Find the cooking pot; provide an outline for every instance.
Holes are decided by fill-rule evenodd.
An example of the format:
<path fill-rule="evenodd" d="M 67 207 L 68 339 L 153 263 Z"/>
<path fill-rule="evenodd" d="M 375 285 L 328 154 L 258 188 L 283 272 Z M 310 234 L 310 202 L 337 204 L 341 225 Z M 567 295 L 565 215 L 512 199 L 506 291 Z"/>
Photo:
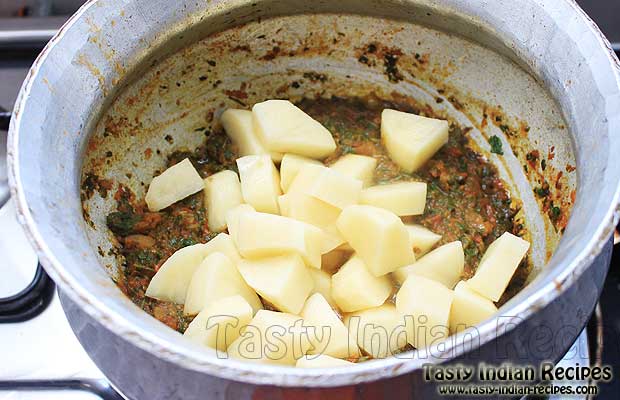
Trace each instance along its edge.
<path fill-rule="evenodd" d="M 10 127 L 8 152 L 11 192 L 17 204 L 19 218 L 49 275 L 58 283 L 68 320 L 90 356 L 118 390 L 130 399 L 215 398 L 269 398 L 318 394 L 324 397 L 435 397 L 434 384 L 423 381 L 422 368 L 425 363 L 465 362 L 536 364 L 561 358 L 583 328 L 599 296 L 609 263 L 612 232 L 618 217 L 620 184 L 620 64 L 603 35 L 574 1 L 396 0 L 359 1 L 239 0 L 186 1 L 143 0 L 107 1 L 88 1 L 59 31 L 34 63 L 20 93 Z M 524 289 L 501 307 L 499 314 L 479 325 L 474 334 L 461 333 L 431 347 L 403 353 L 397 357 L 360 363 L 351 367 L 306 370 L 221 359 L 212 350 L 196 346 L 139 309 L 124 296 L 112 280 L 123 263 L 114 251 L 104 216 L 115 207 L 111 192 L 121 182 L 141 197 L 153 174 L 165 165 L 165 155 L 176 149 L 194 148 L 203 142 L 203 133 L 217 127 L 217 117 L 226 107 L 243 107 L 267 98 L 328 97 L 334 95 L 402 99 L 433 111 L 468 129 L 472 145 L 495 164 L 521 208 L 518 218 L 524 222 L 532 247 L 530 259 L 533 268 Z M 84 196 L 80 188 L 86 173 L 113 182 L 92 196 Z M 495 134 L 503 142 L 504 155 L 493 153 L 487 139 Z M 544 185 L 550 192 L 541 198 L 537 189 Z"/>

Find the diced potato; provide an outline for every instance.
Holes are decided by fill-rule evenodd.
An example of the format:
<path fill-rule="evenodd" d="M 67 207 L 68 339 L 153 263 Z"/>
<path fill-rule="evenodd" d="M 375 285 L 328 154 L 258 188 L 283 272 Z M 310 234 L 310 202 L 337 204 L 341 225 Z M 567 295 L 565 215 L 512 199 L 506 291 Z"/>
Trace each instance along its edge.
<path fill-rule="evenodd" d="M 396 298 L 396 307 L 398 311 L 405 319 L 407 330 L 407 339 L 415 348 L 420 349 L 433 345 L 446 338 L 449 333 L 449 320 L 451 305 L 453 301 L 454 292 L 440 283 L 424 277 L 411 274 L 405 281 L 398 292 Z"/>
<path fill-rule="evenodd" d="M 225 170 L 210 176 L 204 180 L 204 201 L 207 212 L 209 231 L 218 232 L 225 230 L 227 226 L 226 221 L 226 215 L 229 210 L 239 205 L 243 202 L 239 178 L 235 172 L 230 170 Z"/>
<path fill-rule="evenodd" d="M 378 161 L 375 158 L 367 156 L 354 154 L 346 154 L 334 162 L 330 167 L 332 169 L 351 177 L 363 181 L 363 188 L 372 185 L 375 169 Z"/>
<path fill-rule="evenodd" d="M 309 158 L 300 156 L 293 154 L 285 154 L 282 159 L 280 166 L 280 171 L 281 181 L 280 179 L 281 189 L 286 193 L 290 185 L 296 176 L 298 172 L 302 166 L 308 164 L 319 165 L 323 165 L 322 163 L 316 160 Z"/>
<path fill-rule="evenodd" d="M 408 232 L 416 257 L 422 256 L 428 252 L 440 240 L 442 236 L 435 233 L 424 227 L 420 225 L 414 224 L 406 224 L 405 226 Z"/>
<path fill-rule="evenodd" d="M 394 305 L 390 304 L 384 304 L 384 305 L 359 311 L 346 315 L 344 319 L 344 325 L 348 327 L 350 333 L 356 341 L 359 347 L 375 358 L 385 358 L 396 354 L 407 345 L 406 327 L 404 318 L 399 314 Z"/>
<path fill-rule="evenodd" d="M 415 259 L 408 232 L 400 218 L 388 211 L 381 208 L 365 205 L 352 205 L 343 210 L 337 221 L 337 227 L 344 238 L 356 252 L 366 265 L 371 273 L 376 276 L 381 276 L 391 272 L 403 266 L 413 263 Z"/>
<path fill-rule="evenodd" d="M 205 244 L 198 244 L 182 248 L 176 251 L 173 255 L 168 258 L 152 278 L 146 291 L 146 296 L 165 301 L 170 301 L 180 304 L 184 304 L 190 282 L 194 273 L 204 259 L 209 255 L 215 252 L 222 252 L 235 263 L 241 258 L 236 248 L 229 235 L 221 233 Z"/>
<path fill-rule="evenodd" d="M 331 281 L 332 279 L 330 274 L 321 269 L 321 270 L 313 268 L 308 268 L 308 270 L 313 279 L 314 287 L 311 294 L 320 293 L 325 299 L 333 308 L 337 306 L 331 295 L 332 288 Z"/>
<path fill-rule="evenodd" d="M 385 109 L 382 113 L 381 122 L 381 134 L 383 142 L 391 159 L 395 162 L 405 171 L 410 173 L 416 170 L 429 160 L 448 140 L 449 125 L 447 121 L 435 119 L 389 109 Z"/>
<path fill-rule="evenodd" d="M 301 368 L 325 368 L 347 366 L 354 365 L 354 363 L 327 355 L 322 354 L 320 355 L 314 355 L 304 356 L 297 360 L 296 367 Z"/>
<path fill-rule="evenodd" d="M 308 223 L 324 229 L 328 227 L 333 227 L 341 211 L 340 209 L 307 194 L 298 192 L 293 192 L 279 196 L 278 201 L 282 215 Z"/>
<path fill-rule="evenodd" d="M 303 321 L 301 317 L 292 314 L 263 310 L 259 310 L 250 323 L 242 333 L 228 348 L 228 355 L 234 358 L 252 362 L 281 365 L 294 366 L 299 358 L 308 351 L 311 345 L 304 334 Z"/>
<path fill-rule="evenodd" d="M 307 164 L 301 167 L 297 175 L 291 184 L 287 193 L 303 193 L 316 198 L 334 207 L 341 209 L 347 206 L 358 202 L 362 188 L 362 181 L 350 177 L 327 167 Z"/>
<path fill-rule="evenodd" d="M 528 251 L 530 243 L 508 232 L 505 232 L 488 247 L 473 277 L 467 281 L 470 288 L 489 299 L 495 302 L 500 299 L 518 266 Z"/>
<path fill-rule="evenodd" d="M 249 287 L 240 274 L 237 268 L 227 256 L 219 252 L 214 252 L 205 258 L 196 270 L 193 275 L 187 291 L 187 295 L 185 301 L 184 313 L 187 315 L 193 315 L 197 314 L 217 300 L 234 295 L 240 295 L 248 302 L 255 312 L 263 307 L 260 300 L 253 289 Z"/>
<path fill-rule="evenodd" d="M 245 202 L 253 206 L 257 211 L 275 214 L 279 214 L 279 209 L 277 201 L 278 196 L 282 194 L 280 188 L 280 179 L 278 171 L 269 156 L 265 155 L 255 155 L 242 157 L 236 160 L 241 180 L 241 189 L 243 198 Z"/>
<path fill-rule="evenodd" d="M 462 245 L 460 241 L 455 241 L 441 246 L 427 254 L 412 264 L 408 266 L 400 268 L 394 272 L 394 276 L 399 283 L 403 283 L 410 274 L 414 274 L 419 276 L 423 276 L 441 283 L 450 289 L 454 287 L 461 278 L 464 268 L 464 255 Z"/>
<path fill-rule="evenodd" d="M 204 182 L 189 160 L 187 158 L 167 169 L 161 174 L 153 179 L 150 184 L 146 195 L 145 200 L 150 211 L 154 212 L 159 211 L 203 189 L 204 187 Z"/>
<path fill-rule="evenodd" d="M 193 341 L 205 346 L 217 349 L 224 352 L 232 342 L 239 337 L 241 330 L 252 320 L 253 314 L 252 308 L 242 296 L 235 295 L 216 300 L 200 312 L 191 322 L 184 333 L 184 336 L 189 338 Z"/>
<path fill-rule="evenodd" d="M 387 276 L 376 277 L 371 274 L 365 264 L 359 256 L 354 255 L 343 265 L 337 273 L 332 276 L 332 297 L 340 309 L 344 312 L 351 312 L 382 305 L 392 292 L 392 286 L 390 281 Z"/>
<path fill-rule="evenodd" d="M 232 239 L 236 244 L 237 240 L 237 236 L 238 228 L 239 215 L 244 212 L 254 212 L 256 211 L 251 205 L 243 203 L 229 210 L 226 214 L 227 229 Z"/>
<path fill-rule="evenodd" d="M 308 332 L 310 342 L 313 346 L 308 350 L 308 354 L 324 354 L 340 358 L 356 357 L 360 355 L 355 339 L 349 336 L 349 332 L 343 323 L 322 295 L 317 292 L 307 299 L 300 315 L 304 320 L 304 325 L 309 327 Z"/>
<path fill-rule="evenodd" d="M 455 333 L 474 326 L 490 317 L 497 312 L 497 308 L 493 302 L 470 289 L 466 281 L 460 281 L 456 286 L 454 290 L 454 298 L 451 309 L 450 316 L 450 332 Z"/>
<path fill-rule="evenodd" d="M 238 264 L 238 268 L 245 281 L 263 298 L 268 301 L 280 311 L 299 314 L 306 300 L 314 286 L 313 280 L 301 257 L 297 254 L 291 254 L 274 257 L 270 257 L 248 260 L 243 260 Z"/>
<path fill-rule="evenodd" d="M 243 257 L 250 258 L 268 257 L 281 255 L 285 253 L 296 253 L 302 256 L 307 265 L 321 269 L 321 255 L 325 240 L 325 236 L 319 228 L 306 223 L 289 218 L 270 214 L 254 212 L 245 212 L 239 214 L 238 229 L 236 238 L 239 251 Z"/>
<path fill-rule="evenodd" d="M 252 112 L 247 110 L 232 109 L 228 109 L 220 116 L 220 121 L 227 134 L 236 145 L 240 156 L 270 154 L 273 162 L 279 162 L 283 157 L 282 153 L 274 152 L 269 152 L 260 141 L 254 130 Z"/>
<path fill-rule="evenodd" d="M 318 122 L 287 100 L 267 100 L 267 101 L 255 104 L 252 109 L 254 128 L 261 141 L 271 151 L 286 153 L 291 153 L 316 159 L 322 159 L 328 156 L 336 150 L 336 144 L 330 132 Z"/>
<path fill-rule="evenodd" d="M 324 240 L 322 249 L 321 253 L 326 254 L 340 247 L 341 246 L 346 244 L 344 239 L 334 224 L 330 227 L 323 229 Z"/>
<path fill-rule="evenodd" d="M 351 255 L 351 252 L 347 250 L 342 250 L 337 248 L 333 250 L 328 253 L 322 255 L 322 270 L 332 273 L 339 269 L 348 259 Z"/>
<path fill-rule="evenodd" d="M 395 183 L 375 186 L 364 189 L 361 193 L 360 198 L 360 204 L 364 204 L 373 206 L 383 208 L 392 212 L 399 216 L 418 215 L 423 214 L 425 209 L 427 187 L 426 183 L 418 182 L 399 182 Z"/>

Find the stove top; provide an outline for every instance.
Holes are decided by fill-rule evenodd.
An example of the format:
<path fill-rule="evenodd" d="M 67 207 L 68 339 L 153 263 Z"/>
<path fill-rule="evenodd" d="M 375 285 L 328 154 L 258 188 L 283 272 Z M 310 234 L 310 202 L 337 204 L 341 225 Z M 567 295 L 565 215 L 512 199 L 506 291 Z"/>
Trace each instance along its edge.
<path fill-rule="evenodd" d="M 3 18 L 3 2 L 0 0 L 0 253 L 4 257 L 0 268 L 0 370 L 0 399 L 51 399 L 61 397 L 65 399 L 123 399 L 110 386 L 103 375 L 92 362 L 73 334 L 62 309 L 53 283 L 40 267 L 16 219 L 13 202 L 9 199 L 6 170 L 6 132 L 2 130 L 3 110 L 11 110 L 23 80 L 32 62 L 47 40 L 62 23 L 66 17 L 18 18 Z M 620 252 L 616 250 L 599 306 L 588 327 L 579 337 L 565 358 L 559 363 L 563 366 L 596 363 L 611 364 L 620 372 L 620 308 L 616 306 L 620 295 Z M 615 45 L 616 51 L 620 51 L 620 1 L 578 1 L 599 24 Z M 601 385 L 600 399 L 616 399 L 620 390 L 620 379 Z M 76 1 L 61 1 L 63 10 L 74 9 Z M 36 4 L 50 2 L 45 0 L 38 2 L 23 2 Z"/>

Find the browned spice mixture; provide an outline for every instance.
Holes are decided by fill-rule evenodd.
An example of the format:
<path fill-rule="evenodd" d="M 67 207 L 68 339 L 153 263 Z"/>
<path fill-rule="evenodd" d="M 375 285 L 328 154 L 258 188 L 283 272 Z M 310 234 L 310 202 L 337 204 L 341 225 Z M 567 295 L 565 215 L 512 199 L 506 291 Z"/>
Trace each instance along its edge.
<path fill-rule="evenodd" d="M 404 173 L 389 158 L 380 141 L 380 114 L 385 107 L 410 112 L 418 111 L 407 105 L 374 100 L 369 101 L 333 98 L 329 100 L 303 100 L 298 106 L 322 123 L 331 131 L 338 145 L 336 153 L 327 160 L 328 164 L 347 152 L 376 157 L 378 163 L 375 178 L 377 184 L 405 180 L 427 181 L 428 187 L 425 215 L 406 218 L 406 222 L 418 223 L 443 236 L 439 245 L 456 240 L 462 241 L 465 254 L 465 278 L 471 276 L 488 245 L 506 231 L 519 235 L 523 227 L 513 222 L 517 210 L 511 207 L 510 196 L 499 177 L 496 168 L 467 146 L 468 141 L 467 132 L 451 124 L 449 142 L 420 170 L 413 174 Z M 107 223 L 119 242 L 120 251 L 126 260 L 124 271 L 118 282 L 119 286 L 140 308 L 182 333 L 192 319 L 183 316 L 182 306 L 145 297 L 145 291 L 152 276 L 166 259 L 177 249 L 200 242 L 206 242 L 215 235 L 208 230 L 202 192 L 195 194 L 157 213 L 148 212 L 143 200 L 137 201 L 129 191 L 122 187 L 115 194 L 119 209 L 107 216 Z M 207 138 L 203 146 L 192 152 L 176 152 L 170 156 L 168 164 L 172 165 L 188 157 L 204 178 L 223 169 L 235 169 L 236 150 L 224 132 L 205 132 Z M 529 270 L 527 260 L 522 263 L 500 303 L 504 302 L 523 286 Z"/>

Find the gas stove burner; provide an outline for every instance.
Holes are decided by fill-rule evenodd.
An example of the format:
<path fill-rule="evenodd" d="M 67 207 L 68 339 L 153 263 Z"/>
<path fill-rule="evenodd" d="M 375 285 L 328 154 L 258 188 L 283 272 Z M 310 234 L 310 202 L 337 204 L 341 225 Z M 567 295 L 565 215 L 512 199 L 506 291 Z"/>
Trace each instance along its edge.
<path fill-rule="evenodd" d="M 15 295 L 0 299 L 0 323 L 13 323 L 26 321 L 37 316 L 49 306 L 53 297 L 55 290 L 55 285 L 43 269 L 40 263 L 38 263 L 35 275 L 31 283 L 24 289 Z"/>
<path fill-rule="evenodd" d="M 28 380 L 0 381 L 0 391 L 4 390 L 19 391 L 79 391 L 91 393 L 104 400 L 123 400 L 124 398 L 112 388 L 106 380 L 102 379 L 69 379 L 65 380 Z"/>

